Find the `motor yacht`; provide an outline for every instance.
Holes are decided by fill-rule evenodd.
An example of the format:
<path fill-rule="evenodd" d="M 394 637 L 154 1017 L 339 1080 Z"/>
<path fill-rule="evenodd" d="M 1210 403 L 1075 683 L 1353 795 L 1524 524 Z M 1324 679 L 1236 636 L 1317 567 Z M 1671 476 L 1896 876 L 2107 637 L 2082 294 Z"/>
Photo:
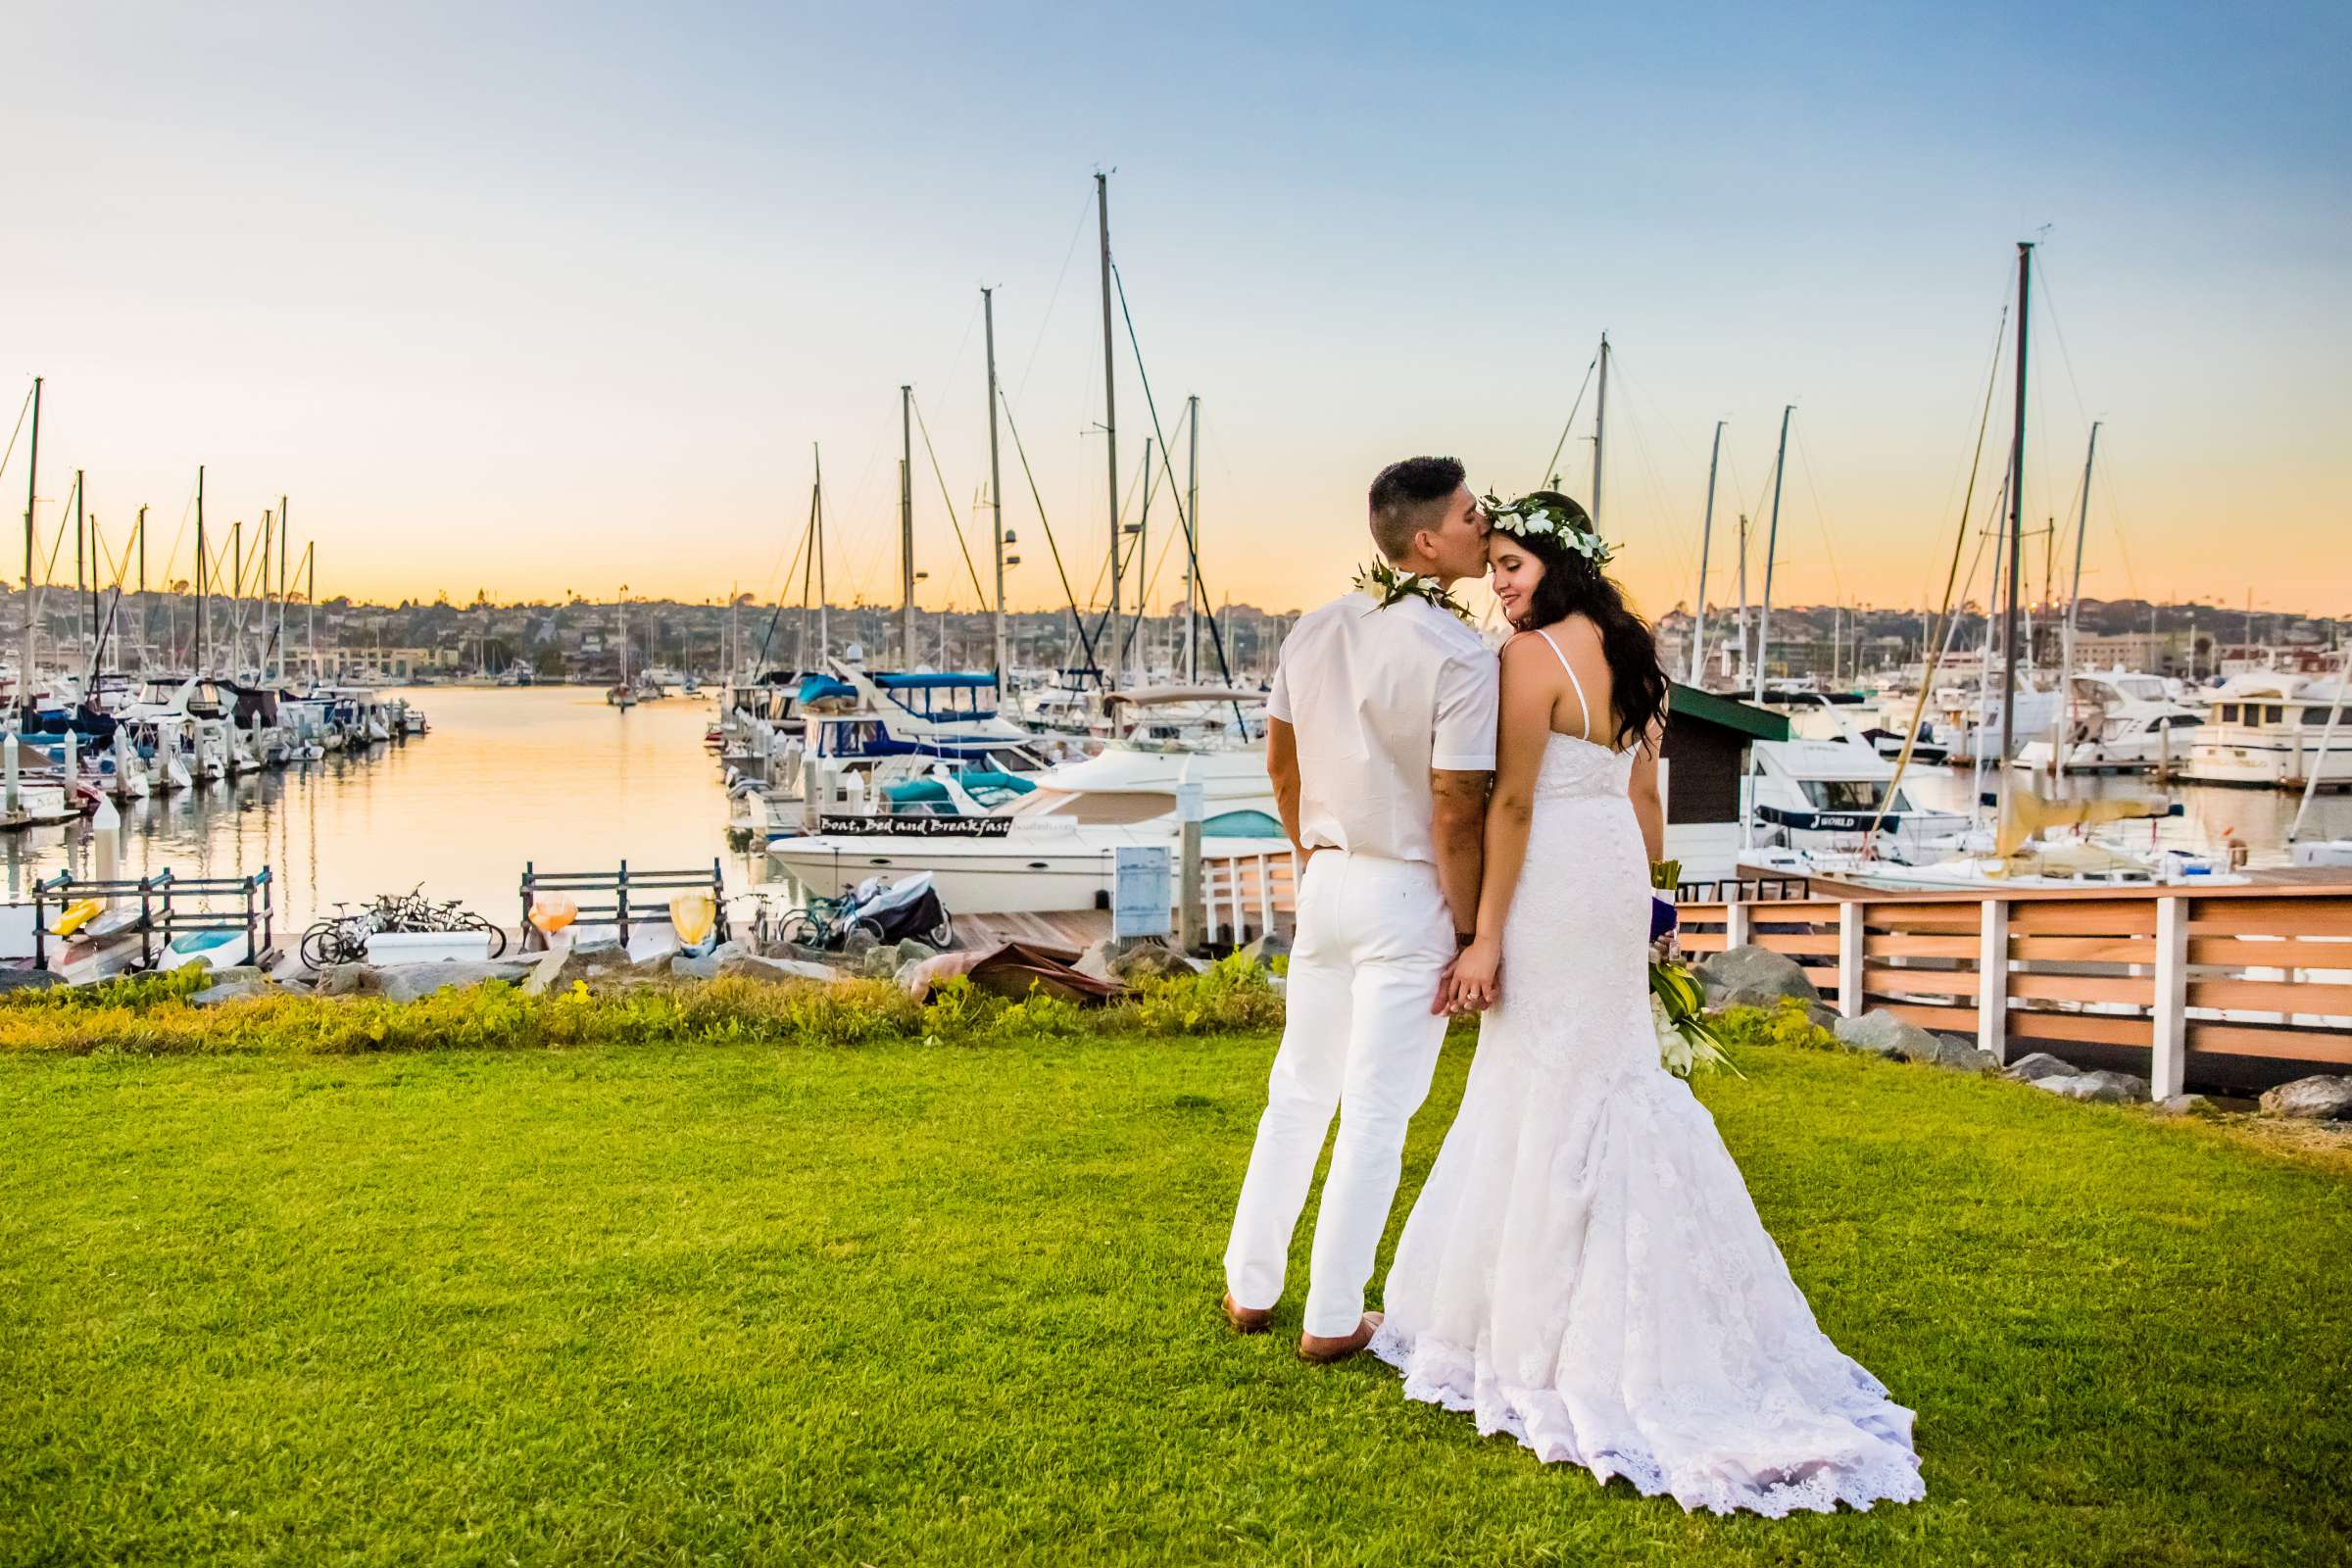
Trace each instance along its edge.
<path fill-rule="evenodd" d="M 2321 787 L 2352 786 L 2352 744 L 2347 744 L 2347 720 L 2352 720 L 2352 696 L 2337 677 L 2316 678 L 2288 672 L 2264 671 L 2235 675 L 2210 697 L 2205 723 L 2198 730 L 2180 774 L 2196 782 L 2300 789 L 2317 773 Z M 2324 746 L 2331 709 L 2337 710 L 2335 745 Z"/>
<path fill-rule="evenodd" d="M 2036 772 L 2097 773 L 2137 771 L 2185 761 L 2205 718 L 2200 710 L 2179 699 L 2165 677 L 2117 669 L 2100 672 L 2078 672 L 2072 679 L 2072 699 L 2066 715 L 2053 714 L 2053 723 L 2065 731 L 2062 745 L 2046 738 L 2028 741 L 2012 759 L 2012 765 Z"/>

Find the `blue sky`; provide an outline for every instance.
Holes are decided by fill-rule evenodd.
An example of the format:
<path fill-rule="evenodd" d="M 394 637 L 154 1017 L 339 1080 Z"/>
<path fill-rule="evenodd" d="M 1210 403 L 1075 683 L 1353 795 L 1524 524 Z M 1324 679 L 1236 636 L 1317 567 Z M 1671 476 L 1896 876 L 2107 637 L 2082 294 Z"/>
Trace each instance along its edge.
<path fill-rule="evenodd" d="M 322 592 L 713 595 L 774 586 L 807 504 L 810 444 L 824 444 L 837 597 L 894 594 L 897 385 L 913 382 L 956 509 L 969 516 L 986 468 L 977 287 L 999 286 L 999 365 L 1083 596 L 1098 576 L 1105 528 L 1090 175 L 1111 167 L 1113 239 L 1165 424 L 1190 391 L 1203 397 L 1202 550 L 1211 590 L 1280 610 L 1336 590 L 1361 554 L 1360 491 L 1372 468 L 1410 450 L 1455 451 L 1486 485 L 1533 483 L 1605 327 L 1619 352 L 1604 521 L 1638 596 L 1655 610 L 1691 595 L 1708 432 L 1728 417 L 1725 516 L 1760 500 L 1781 405 L 1798 405 L 1783 522 L 1782 598 L 1914 603 L 1938 581 L 2016 240 L 2040 235 L 2050 316 L 2038 316 L 2027 510 L 2046 516 L 2070 503 L 2088 418 L 2106 418 L 2085 588 L 2341 611 L 2352 592 L 2344 526 L 2349 202 L 2342 8 L 1614 10 L 1405 7 L 1102 12 L 1085 8 L 141 7 L 101 5 L 24 10 L 6 137 L 20 240 L 0 256 L 0 369 L 48 378 L 42 495 L 62 500 L 77 465 L 113 536 L 145 501 L 160 552 L 207 462 L 213 518 L 247 517 L 288 492 L 299 538 L 319 538 Z M 928 604 L 973 600 L 919 442 L 917 507 Z M 1021 483 L 1008 476 L 1006 521 L 1024 533 L 1017 603 L 1057 600 Z M 1149 427 L 1123 341 L 1120 456 L 1131 476 Z M 1722 547 L 1709 597 L 1733 591 Z M 21 446 L 0 490 L 22 493 Z"/>

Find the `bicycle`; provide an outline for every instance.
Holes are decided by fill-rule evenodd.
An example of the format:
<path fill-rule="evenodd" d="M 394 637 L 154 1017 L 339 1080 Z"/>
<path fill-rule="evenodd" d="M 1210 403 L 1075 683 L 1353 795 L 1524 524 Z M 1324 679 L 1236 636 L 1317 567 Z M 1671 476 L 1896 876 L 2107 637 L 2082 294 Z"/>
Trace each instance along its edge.
<path fill-rule="evenodd" d="M 307 928 L 297 948 L 303 963 L 318 971 L 338 963 L 365 961 L 367 941 L 373 930 L 372 918 L 368 913 L 350 914 L 347 905 L 337 902 L 335 915 L 318 919 Z"/>
<path fill-rule="evenodd" d="M 423 898 L 420 884 L 406 895 L 380 894 L 356 913 L 338 901 L 335 915 L 319 919 L 306 930 L 297 950 L 303 961 L 315 971 L 338 963 L 366 961 L 369 938 L 378 933 L 397 932 L 481 933 L 486 939 L 487 956 L 493 960 L 503 956 L 508 946 L 508 933 L 479 914 L 466 909 L 456 901 L 435 902 Z"/>
<path fill-rule="evenodd" d="M 851 925 L 842 918 L 852 900 L 811 897 L 808 906 L 776 913 L 766 900 L 762 899 L 754 922 L 755 932 L 762 947 L 777 944 L 813 949 L 829 949 L 837 937 L 846 937 Z"/>

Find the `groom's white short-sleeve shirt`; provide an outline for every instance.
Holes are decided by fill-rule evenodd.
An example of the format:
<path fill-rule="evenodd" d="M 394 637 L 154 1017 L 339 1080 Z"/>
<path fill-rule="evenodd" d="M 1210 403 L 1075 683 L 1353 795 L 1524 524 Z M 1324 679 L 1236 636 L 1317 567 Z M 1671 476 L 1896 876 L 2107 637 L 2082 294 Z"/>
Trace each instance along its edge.
<path fill-rule="evenodd" d="M 1436 861 L 1430 771 L 1492 771 L 1495 764 L 1498 689 L 1497 656 L 1454 614 L 1413 596 L 1383 609 L 1372 595 L 1356 591 L 1300 617 L 1283 644 L 1268 703 L 1269 715 L 1294 727 L 1301 775 L 1300 828 L 1303 845 L 1401 860 Z"/>

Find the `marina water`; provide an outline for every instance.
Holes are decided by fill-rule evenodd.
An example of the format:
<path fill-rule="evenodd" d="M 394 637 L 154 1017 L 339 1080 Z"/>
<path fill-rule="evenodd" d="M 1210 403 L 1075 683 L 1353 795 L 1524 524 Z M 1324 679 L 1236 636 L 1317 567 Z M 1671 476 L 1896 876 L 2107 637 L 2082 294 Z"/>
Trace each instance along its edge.
<path fill-rule="evenodd" d="M 755 858 L 727 851 L 725 794 L 702 737 L 716 715 L 710 699 L 675 697 L 617 711 L 590 687 L 499 688 L 437 686 L 384 693 L 406 699 L 428 714 L 430 734 L 122 805 L 121 875 L 238 876 L 272 867 L 278 945 L 291 951 L 302 924 L 343 902 L 356 906 L 381 893 L 422 889 L 512 928 L 520 917 L 517 884 L 526 859 L 552 870 L 612 869 L 623 859 L 649 869 L 694 868 L 719 858 L 731 892 L 748 890 L 760 876 Z M 0 837 L 10 898 L 29 898 L 33 881 L 62 869 L 95 875 L 87 820 Z"/>

